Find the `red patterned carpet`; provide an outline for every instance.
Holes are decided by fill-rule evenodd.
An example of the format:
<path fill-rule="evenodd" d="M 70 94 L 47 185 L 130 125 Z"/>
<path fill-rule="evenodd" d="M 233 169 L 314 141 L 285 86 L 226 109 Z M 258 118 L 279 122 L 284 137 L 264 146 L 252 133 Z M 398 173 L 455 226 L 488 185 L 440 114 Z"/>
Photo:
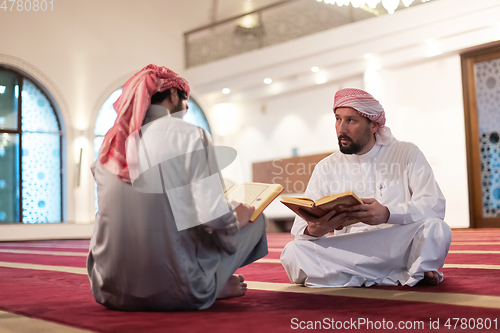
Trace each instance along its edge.
<path fill-rule="evenodd" d="M 88 240 L 0 243 L 0 310 L 28 317 L 42 319 L 73 327 L 100 332 L 287 332 L 305 329 L 369 332 L 399 330 L 421 332 L 469 332 L 500 331 L 500 274 L 500 230 L 491 229 L 454 230 L 451 249 L 444 269 L 445 281 L 437 287 L 377 287 L 365 288 L 311 289 L 291 285 L 279 261 L 280 250 L 292 237 L 287 234 L 268 234 L 270 253 L 264 260 L 240 269 L 239 273 L 244 274 L 250 288 L 246 296 L 217 302 L 209 310 L 190 312 L 160 313 L 127 313 L 108 310 L 95 302 L 90 292 L 88 279 L 84 272 Z"/>

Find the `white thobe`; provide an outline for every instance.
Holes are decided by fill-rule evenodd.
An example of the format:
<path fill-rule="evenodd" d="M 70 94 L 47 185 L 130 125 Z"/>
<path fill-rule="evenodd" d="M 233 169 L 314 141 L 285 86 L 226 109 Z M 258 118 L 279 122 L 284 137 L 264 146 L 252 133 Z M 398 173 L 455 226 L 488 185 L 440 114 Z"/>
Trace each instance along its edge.
<path fill-rule="evenodd" d="M 93 294 L 97 302 L 113 309 L 136 311 L 151 311 L 202 309 L 210 306 L 235 270 L 260 258 L 267 254 L 264 216 L 259 217 L 255 222 L 240 230 L 233 210 L 206 223 L 199 224 L 199 207 L 203 206 L 208 215 L 222 206 L 229 207 L 224 195 L 209 197 L 207 191 L 200 192 L 200 186 L 189 186 L 189 180 L 199 182 L 208 164 L 214 166 L 217 174 L 217 164 L 210 153 L 211 143 L 209 134 L 198 128 L 175 117 L 162 117 L 168 113 L 165 108 L 154 105 L 147 111 L 145 123 L 155 121 L 141 133 L 144 139 L 151 138 L 151 130 L 156 130 L 156 141 L 147 143 L 151 158 L 164 149 L 172 156 L 181 156 L 182 165 L 169 162 L 163 170 L 161 183 L 188 182 L 187 191 L 180 194 L 187 201 L 182 203 L 168 187 L 160 193 L 139 191 L 112 174 L 97 161 L 93 164 L 92 169 L 97 184 L 98 210 L 87 263 L 87 268 Z M 188 153 L 198 150 L 201 137 L 202 147 L 207 148 L 206 163 L 200 163 L 200 155 Z M 196 205 L 199 198 L 209 199 L 206 205 Z M 186 197 L 187 193 L 197 197 L 193 200 Z M 190 228 L 178 227 L 191 224 Z"/>
<path fill-rule="evenodd" d="M 301 217 L 296 217 L 292 230 L 295 240 L 287 244 L 281 255 L 281 262 L 292 282 L 312 287 L 328 287 L 386 285 L 414 285 L 423 278 L 425 271 L 437 271 L 443 266 L 451 241 L 451 228 L 443 221 L 445 212 L 445 199 L 435 179 L 431 168 L 421 151 L 412 143 L 393 140 L 392 143 L 383 145 L 376 143 L 370 151 L 362 155 L 347 155 L 340 152 L 336 152 L 318 163 L 314 170 L 305 193 L 306 197 L 316 200 L 324 196 L 352 190 L 361 198 L 374 198 L 389 209 L 390 215 L 387 223 L 373 226 L 357 223 L 335 232 L 334 236 L 315 237 L 303 234 L 307 224 Z M 441 282 L 443 275 L 439 272 Z"/>

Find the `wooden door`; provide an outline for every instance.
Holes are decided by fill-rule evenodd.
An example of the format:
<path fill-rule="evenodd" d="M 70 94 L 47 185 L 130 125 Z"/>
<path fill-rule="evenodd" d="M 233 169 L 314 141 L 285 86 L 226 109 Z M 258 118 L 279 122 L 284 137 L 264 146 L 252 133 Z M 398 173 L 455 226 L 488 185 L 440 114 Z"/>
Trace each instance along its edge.
<path fill-rule="evenodd" d="M 471 227 L 481 228 L 500 227 L 500 95 L 500 44 L 490 47 L 462 54 L 462 67 L 466 136 L 470 215 Z"/>

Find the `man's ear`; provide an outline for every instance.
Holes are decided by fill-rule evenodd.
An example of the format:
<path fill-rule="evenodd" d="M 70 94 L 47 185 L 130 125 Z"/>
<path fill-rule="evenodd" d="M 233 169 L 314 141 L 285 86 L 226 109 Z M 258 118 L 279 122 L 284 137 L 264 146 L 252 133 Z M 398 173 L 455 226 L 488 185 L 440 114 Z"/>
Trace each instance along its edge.
<path fill-rule="evenodd" d="M 176 88 L 172 87 L 171 89 L 170 87 L 170 101 L 175 105 L 177 104 L 179 99 L 178 92 Z"/>
<path fill-rule="evenodd" d="M 371 130 L 372 134 L 375 134 L 378 130 L 380 127 L 380 126 L 377 122 L 373 121 L 372 120 L 370 124 L 371 126 Z"/>

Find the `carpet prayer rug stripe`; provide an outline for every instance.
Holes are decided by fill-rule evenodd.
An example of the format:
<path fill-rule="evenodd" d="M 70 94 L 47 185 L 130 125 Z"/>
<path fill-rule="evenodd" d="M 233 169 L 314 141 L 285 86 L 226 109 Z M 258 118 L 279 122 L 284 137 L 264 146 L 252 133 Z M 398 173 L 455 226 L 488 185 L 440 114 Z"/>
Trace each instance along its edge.
<path fill-rule="evenodd" d="M 246 296 L 217 302 L 209 309 L 202 311 L 166 313 L 127 313 L 108 310 L 95 302 L 91 294 L 85 267 L 85 259 L 89 244 L 89 240 L 21 242 L 0 243 L 0 310 L 21 315 L 27 320 L 31 317 L 59 323 L 62 329 L 71 327 L 99 332 L 192 332 L 204 331 L 209 332 L 294 332 L 294 324 L 328 320 L 351 322 L 360 319 L 370 322 L 393 321 L 396 326 L 399 321 L 424 325 L 420 328 L 403 330 L 419 332 L 428 331 L 439 321 L 439 327 L 431 330 L 439 332 L 485 332 L 477 329 L 449 329 L 443 325 L 449 317 L 500 320 L 500 298 L 499 277 L 500 230 L 490 229 L 453 230 L 453 243 L 444 268 L 445 280 L 438 286 L 347 288 L 307 288 L 291 284 L 279 261 L 279 257 L 283 247 L 293 238 L 288 234 L 268 234 L 269 255 L 257 262 L 239 269 L 237 273 L 244 274 L 250 288 Z M 377 328 L 357 325 L 356 332 L 372 332 Z M 3 324 L 0 311 L 0 332 Z"/>
<path fill-rule="evenodd" d="M 403 292 L 399 291 L 370 288 L 308 288 L 288 283 L 278 283 L 251 281 L 247 281 L 249 289 L 268 291 L 274 291 L 294 293 L 300 293 L 320 295 L 338 296 L 364 298 L 387 300 L 398 300 L 436 303 L 454 305 L 464 305 L 478 307 L 495 308 L 500 309 L 500 296 L 488 296 L 464 294 L 452 293 L 447 294 L 431 292 L 421 292 L 409 291 Z M 0 262 L 1 267 L 50 271 L 87 275 L 86 269 L 79 269 L 72 267 L 8 263 Z"/>
<path fill-rule="evenodd" d="M 28 245 L 25 243 L 18 243 L 20 244 L 12 243 L 0 243 L 0 248 L 12 248 L 27 249 L 40 248 L 44 249 L 48 248 L 54 250 L 61 250 L 63 251 L 69 249 L 79 251 L 88 251 L 89 247 L 89 244 L 85 245 L 51 245 L 47 244 L 41 245 Z"/>
<path fill-rule="evenodd" d="M 4 268 L 0 270 L 5 279 L 0 280 L 0 287 L 5 297 L 0 299 L 0 308 L 9 307 L 9 311 L 24 315 L 100 332 L 201 332 L 292 332 L 293 323 L 328 319 L 336 321 L 358 321 L 362 319 L 372 322 L 392 321 L 396 326 L 398 322 L 421 322 L 424 328 L 430 329 L 430 321 L 441 321 L 441 328 L 432 330 L 439 332 L 451 332 L 442 325 L 451 316 L 460 316 L 470 318 L 495 318 L 498 314 L 498 310 L 493 308 L 440 304 L 423 306 L 421 302 L 400 300 L 399 301 L 352 297 L 335 295 L 308 294 L 257 290 L 250 290 L 246 296 L 217 302 L 208 310 L 191 312 L 157 313 L 128 313 L 108 310 L 94 302 L 88 288 L 88 280 L 86 276 L 56 272 L 38 271 L 36 275 L 22 274 L 24 270 Z M 358 324 L 356 331 L 365 333 L 374 330 Z M 6 302 L 7 299 L 15 299 L 15 302 Z M 477 332 L 472 329 L 467 332 Z"/>
<path fill-rule="evenodd" d="M 320 295 L 339 296 L 388 300 L 397 300 L 412 301 L 458 305 L 464 305 L 477 307 L 496 308 L 500 309 L 500 297 L 449 293 L 449 294 L 426 292 L 422 292 L 406 291 L 406 292 L 368 288 L 308 288 L 288 283 L 276 283 L 252 281 L 247 281 L 249 288 L 257 290 L 312 294 Z M 73 267 L 20 264 L 7 264 L 0 261 L 0 267 L 41 270 L 87 275 L 86 269 L 77 269 Z"/>
<path fill-rule="evenodd" d="M 40 265 L 34 264 L 25 264 L 13 262 L 0 262 L 0 266 L 3 267 L 29 269 L 55 271 L 87 275 L 85 267 L 80 268 L 68 266 Z M 295 292 L 319 294 L 332 295 L 332 292 L 327 289 L 329 288 L 317 288 L 319 289 L 305 288 L 295 289 L 287 289 L 288 292 Z M 268 285 L 272 287 L 266 287 L 262 290 L 273 291 L 286 291 L 282 289 L 291 284 L 277 283 Z M 491 269 L 489 265 L 445 265 L 445 267 L 460 268 L 470 268 Z M 355 290 L 356 295 L 358 295 L 360 290 L 362 294 L 371 289 L 349 289 L 351 290 Z M 255 282 L 250 281 L 248 287 L 257 286 L 265 282 Z M 256 263 L 274 263 L 274 261 L 262 259 Z M 385 299 L 385 297 L 381 296 L 378 298 Z M 361 297 L 363 296 L 350 296 L 353 297 Z M 334 288 L 335 291 L 341 289 Z M 257 290 L 262 288 L 253 288 Z M 495 301 L 499 302 L 500 298 Z M 496 267 L 495 269 L 499 269 L 500 267 Z M 274 285 L 275 289 L 272 289 Z M 367 298 L 373 298 L 372 296 Z M 433 300 L 428 302 L 434 302 Z M 478 303 L 475 303 L 477 307 Z M 279 265 L 279 260 L 277 262 Z"/>
<path fill-rule="evenodd" d="M 11 313 L 7 312 L 0 311 L 0 333 L 14 333 L 12 332 L 20 333 L 45 332 L 58 333 L 86 333 L 92 331 L 70 327 L 63 325 L 38 319 L 35 319 Z"/>
<path fill-rule="evenodd" d="M 383 300 L 393 300 L 421 302 L 436 303 L 454 305 L 463 305 L 477 307 L 482 307 L 500 309 L 500 297 L 479 295 L 462 294 L 421 292 L 409 291 L 405 292 L 370 288 L 308 288 L 296 285 L 292 285 L 283 283 L 274 283 L 249 281 L 247 286 L 251 289 L 270 291 L 275 291 L 321 295 L 340 296 L 362 298 L 378 299 Z"/>
<path fill-rule="evenodd" d="M 86 276 L 87 272 L 86 268 L 78 267 L 62 266 L 48 265 L 32 264 L 26 263 L 4 262 L 0 262 L 0 267 L 12 268 L 25 269 L 35 270 L 48 271 L 62 272 L 67 273 L 82 274 Z"/>
<path fill-rule="evenodd" d="M 53 251 L 36 251 L 32 250 L 4 249 L 0 249 L 0 253 L 7 253 L 28 254 L 36 254 L 45 255 L 66 256 L 81 256 L 86 257 L 88 254 L 88 252 L 81 252 Z"/>
<path fill-rule="evenodd" d="M 65 256 L 43 255 L 16 254 L 4 253 L 0 253 L 0 261 L 16 263 L 39 264 L 44 265 L 82 267 L 86 266 L 86 257 Z"/>

